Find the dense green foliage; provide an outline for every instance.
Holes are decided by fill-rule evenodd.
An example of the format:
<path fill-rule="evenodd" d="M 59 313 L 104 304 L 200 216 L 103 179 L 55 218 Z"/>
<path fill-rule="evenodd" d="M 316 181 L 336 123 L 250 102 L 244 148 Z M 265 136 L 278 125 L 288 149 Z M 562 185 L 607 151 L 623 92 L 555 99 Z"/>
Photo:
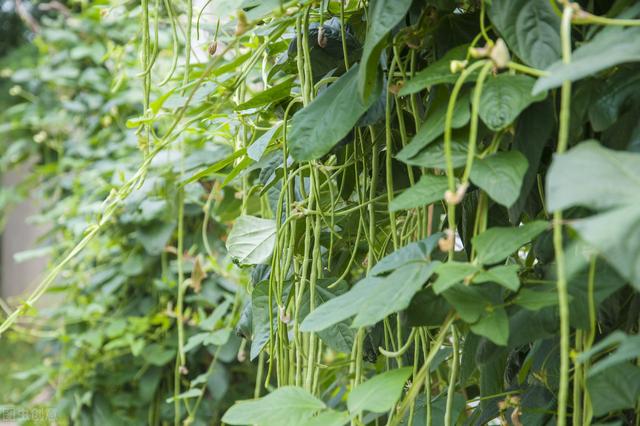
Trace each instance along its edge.
<path fill-rule="evenodd" d="M 68 5 L 42 16 L 31 47 L 23 44 L 4 57 L 2 75 L 9 90 L 0 130 L 9 143 L 2 146 L 1 171 L 36 160 L 32 174 L 18 187 L 0 191 L 1 211 L 29 192 L 46 203 L 38 221 L 52 225 L 40 248 L 20 256 L 50 255 L 50 272 L 33 294 L 15 304 L 0 327 L 3 341 L 28 340 L 47 355 L 46 362 L 20 375 L 38 383 L 3 404 L 26 404 L 41 389 L 53 387 L 50 408 L 61 424 L 164 424 L 351 425 L 498 424 L 528 425 L 639 424 L 640 201 L 640 5 L 630 0 L 571 3 L 540 0 L 211 1 L 201 9 L 190 0 L 123 3 L 103 1 Z M 62 304 L 37 312 L 32 306 L 46 291 L 59 294 Z"/>

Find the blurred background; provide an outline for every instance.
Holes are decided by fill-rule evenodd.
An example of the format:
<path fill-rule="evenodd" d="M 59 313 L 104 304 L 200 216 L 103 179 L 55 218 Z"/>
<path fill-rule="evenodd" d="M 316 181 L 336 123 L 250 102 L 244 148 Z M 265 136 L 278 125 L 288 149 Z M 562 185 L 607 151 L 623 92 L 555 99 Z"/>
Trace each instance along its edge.
<path fill-rule="evenodd" d="M 183 143 L 183 150 L 166 150 L 150 164 L 150 177 L 119 206 L 118 216 L 109 223 L 109 232 L 100 234 L 63 268 L 45 296 L 27 308 L 16 324 L 0 337 L 0 424 L 52 424 L 79 424 L 86 425 L 157 424 L 173 418 L 174 369 L 178 342 L 173 303 L 178 273 L 176 258 L 177 197 L 182 197 L 185 207 L 185 273 L 197 275 L 197 290 L 187 295 L 184 309 L 193 326 L 189 336 L 200 333 L 189 349 L 189 372 L 182 372 L 187 383 L 206 391 L 193 424 L 209 424 L 234 401 L 253 395 L 255 367 L 243 358 L 242 333 L 231 333 L 242 312 L 244 292 L 235 291 L 248 278 L 233 271 L 223 252 L 228 219 L 238 215 L 240 204 L 231 188 L 221 193 L 206 219 L 205 234 L 211 242 L 206 251 L 214 260 L 202 269 L 204 209 L 209 188 L 195 181 L 178 194 L 176 182 L 185 170 L 199 170 L 229 151 L 228 142 L 237 131 L 230 123 L 197 122 L 175 139 Z M 141 2 L 97 0 L 41 1 L 0 0 L 0 250 L 0 320 L 24 302 L 41 280 L 100 217 L 111 189 L 121 185 L 139 169 L 144 157 L 141 149 L 147 142 L 138 131 L 144 95 L 141 73 Z M 172 74 L 175 47 L 182 50 L 187 3 L 155 1 L 146 9 L 159 26 L 153 86 L 169 75 L 162 99 L 168 109 L 183 105 L 185 97 L 174 90 L 182 79 L 181 59 L 176 59 L 178 70 Z M 193 73 L 202 72 L 198 64 L 208 60 L 207 47 L 216 28 L 206 10 L 202 16 L 202 40 L 193 40 Z M 202 335 L 222 329 L 225 337 L 201 347 Z M 52 417 L 38 419 L 38 407 Z M 160 123 L 156 129 L 160 133 L 170 124 Z M 201 108 L 188 114 L 207 114 Z M 206 2 L 195 1 L 199 11 Z"/>

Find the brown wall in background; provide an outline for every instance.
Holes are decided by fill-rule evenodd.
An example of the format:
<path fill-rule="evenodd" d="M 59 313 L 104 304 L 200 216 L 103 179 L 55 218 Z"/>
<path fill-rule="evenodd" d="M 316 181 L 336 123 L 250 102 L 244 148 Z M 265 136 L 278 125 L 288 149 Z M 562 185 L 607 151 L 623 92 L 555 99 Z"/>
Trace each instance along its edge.
<path fill-rule="evenodd" d="M 37 213 L 37 201 L 33 199 L 27 199 L 12 209 L 7 218 L 1 241 L 1 258 L 0 295 L 4 298 L 8 298 L 22 294 L 35 287 L 45 271 L 48 259 L 43 257 L 27 260 L 18 264 L 14 259 L 14 254 L 23 251 L 37 248 L 37 238 L 47 230 L 42 227 L 27 223 L 29 217 Z M 15 186 L 28 172 L 29 165 L 25 165 L 2 176 L 2 187 Z"/>

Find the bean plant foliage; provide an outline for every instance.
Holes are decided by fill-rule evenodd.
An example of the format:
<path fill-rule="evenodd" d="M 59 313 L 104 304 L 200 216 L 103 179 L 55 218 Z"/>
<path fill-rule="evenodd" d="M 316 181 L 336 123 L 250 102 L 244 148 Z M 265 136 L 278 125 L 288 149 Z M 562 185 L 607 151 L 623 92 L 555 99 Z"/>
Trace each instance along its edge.
<path fill-rule="evenodd" d="M 20 338 L 27 326 L 42 336 L 34 344 L 48 356 L 45 365 L 20 374 L 38 380 L 21 398 L 26 402 L 46 386 L 56 390 L 49 406 L 61 422 L 70 424 L 389 425 L 572 425 L 593 424 L 637 425 L 640 418 L 640 197 L 640 4 L 634 1 L 454 0 L 246 0 L 109 2 L 105 0 L 59 7 L 41 15 L 31 48 L 23 45 L 3 59 L 3 78 L 10 83 L 11 103 L 2 114 L 2 170 L 35 161 L 31 175 L 16 188 L 1 190 L 2 209 L 30 191 L 46 203 L 37 220 L 52 224 L 39 249 L 21 256 L 50 255 L 50 269 L 34 293 L 14 302 L 0 326 L 2 338 Z M 60 306 L 37 311 L 33 305 L 46 292 L 59 294 Z"/>

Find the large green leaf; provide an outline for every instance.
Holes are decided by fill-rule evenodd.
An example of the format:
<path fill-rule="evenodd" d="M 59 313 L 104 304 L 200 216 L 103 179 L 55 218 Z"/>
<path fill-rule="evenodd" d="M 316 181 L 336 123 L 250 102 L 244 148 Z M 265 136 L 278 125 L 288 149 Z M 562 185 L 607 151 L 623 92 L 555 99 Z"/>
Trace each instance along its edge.
<path fill-rule="evenodd" d="M 441 262 L 429 260 L 429 255 L 433 250 L 442 234 L 435 234 L 425 240 L 410 244 L 392 253 L 377 263 L 372 269 L 370 275 L 356 283 L 351 290 L 320 305 L 305 318 L 300 327 L 301 331 L 320 331 L 351 317 L 355 316 L 352 327 L 359 327 L 372 325 L 381 320 L 389 314 L 405 309 L 410 303 L 413 297 L 432 274 L 435 268 Z M 378 275 L 390 272 L 387 276 L 376 276 Z"/>
<path fill-rule="evenodd" d="M 355 335 L 355 331 L 349 326 L 348 321 L 341 321 L 317 333 L 321 340 L 329 347 L 337 352 L 350 353 L 351 351 Z M 339 282 L 333 288 L 329 289 L 328 285 L 335 283 L 333 279 L 322 279 L 316 286 L 316 306 L 323 304 L 332 299 L 345 293 L 348 289 L 347 284 L 343 281 Z M 309 312 L 309 307 L 310 297 L 308 288 L 303 295 L 303 299 L 299 313 L 300 318 L 305 318 Z"/>
<path fill-rule="evenodd" d="M 618 346 L 615 350 L 611 352 L 594 365 L 589 368 L 589 376 L 595 375 L 614 365 L 627 361 L 632 361 L 640 356 L 640 335 L 628 335 L 621 331 L 615 331 L 608 336 L 600 341 L 588 350 L 580 354 L 577 358 L 577 362 L 584 363 L 596 355 L 610 351 L 612 346 Z"/>
<path fill-rule="evenodd" d="M 640 288 L 640 202 L 638 196 L 640 189 L 640 154 L 615 151 L 604 148 L 594 141 L 585 141 L 564 154 L 555 156 L 547 175 L 547 206 L 552 211 L 564 209 L 573 206 L 583 206 L 604 212 L 591 217 L 572 221 L 572 225 L 586 242 L 598 249 L 604 258 L 623 276 Z"/>
<path fill-rule="evenodd" d="M 391 253 L 376 263 L 370 271 L 370 275 L 377 275 L 384 274 L 410 263 L 419 263 L 427 261 L 430 255 L 436 246 L 439 239 L 445 234 L 441 233 L 435 233 L 427 238 L 409 244 Z"/>
<path fill-rule="evenodd" d="M 240 216 L 236 221 L 227 239 L 226 246 L 229 254 L 239 265 L 250 265 L 263 264 L 267 262 L 271 256 L 274 247 L 276 235 L 276 224 L 274 220 L 261 218 L 250 216 Z"/>
<path fill-rule="evenodd" d="M 466 58 L 469 45 L 465 44 L 447 51 L 445 55 L 441 58 L 415 74 L 412 78 L 404 83 L 398 94 L 403 96 L 418 92 L 430 86 L 445 83 L 454 83 L 460 75 L 451 72 L 451 60 L 463 60 Z M 476 76 L 477 72 L 468 77 L 468 81 L 472 81 L 472 77 Z"/>
<path fill-rule="evenodd" d="M 595 416 L 600 416 L 612 411 L 635 407 L 640 396 L 640 367 L 630 363 L 623 363 L 611 367 L 594 376 L 587 379 L 587 387 Z"/>
<path fill-rule="evenodd" d="M 534 87 L 534 93 L 539 93 L 543 91 L 561 86 L 564 81 L 575 81 L 595 74 L 601 71 L 619 64 L 630 62 L 640 61 L 640 44 L 638 40 L 640 36 L 640 27 L 633 27 L 607 26 L 598 33 L 589 41 L 583 44 L 572 53 L 570 64 L 565 64 L 560 61 L 556 62 L 547 69 L 548 75 L 539 78 Z"/>
<path fill-rule="evenodd" d="M 494 282 L 512 291 L 517 291 L 520 285 L 518 273 L 520 266 L 516 264 L 512 265 L 503 265 L 497 266 L 486 271 L 481 271 L 474 276 L 473 281 L 475 283 Z"/>
<path fill-rule="evenodd" d="M 580 235 L 582 239 L 597 249 L 604 258 L 625 278 L 631 281 L 635 288 L 640 290 L 640 203 L 634 205 L 616 209 L 587 218 L 573 221 L 572 226 Z"/>
<path fill-rule="evenodd" d="M 297 426 L 309 419 L 324 408 L 325 404 L 301 388 L 292 386 L 284 386 L 262 398 L 237 402 L 223 415 L 222 422 L 232 425 L 246 425 L 250 424 L 261 426 L 284 425 Z"/>
<path fill-rule="evenodd" d="M 558 296 L 556 291 L 538 291 L 526 288 L 522 288 L 514 300 L 515 303 L 531 311 L 536 311 L 549 306 L 553 306 L 558 304 Z"/>
<path fill-rule="evenodd" d="M 409 305 L 413 297 L 430 277 L 439 262 L 436 261 L 427 263 L 413 263 L 396 270 L 384 278 L 384 284 L 375 289 L 363 299 L 362 303 L 353 322 L 352 327 L 362 327 L 372 325 L 385 318 L 386 316 L 404 309 Z"/>
<path fill-rule="evenodd" d="M 471 325 L 470 327 L 473 332 L 479 335 L 484 336 L 496 344 L 502 346 L 506 346 L 509 336 L 509 322 L 507 314 L 504 308 L 500 307 L 501 308 L 494 308 L 487 313 L 477 322 Z"/>
<path fill-rule="evenodd" d="M 334 298 L 319 306 L 306 317 L 300 326 L 300 330 L 304 332 L 314 331 L 316 332 L 321 331 L 335 324 L 352 317 L 357 313 L 365 298 L 372 293 L 385 284 L 385 279 L 380 277 L 372 276 L 368 276 L 356 283 L 351 290 L 343 295 Z"/>
<path fill-rule="evenodd" d="M 530 93 L 536 81 L 532 78 L 524 75 L 501 74 L 486 81 L 481 96 L 479 112 L 479 116 L 490 129 L 496 131 L 504 129 L 511 124 L 524 109 L 532 103 L 542 100 L 546 97 L 546 92 L 541 92 L 535 96 Z"/>
<path fill-rule="evenodd" d="M 472 242 L 477 253 L 477 261 L 483 264 L 491 264 L 500 262 L 548 228 L 548 223 L 544 221 L 535 221 L 519 227 L 493 227 L 473 238 Z"/>
<path fill-rule="evenodd" d="M 450 288 L 443 293 L 444 298 L 453 306 L 462 320 L 470 324 L 477 322 L 491 304 L 484 296 L 481 290 L 475 286 L 467 286 L 460 283 Z"/>
<path fill-rule="evenodd" d="M 444 133 L 445 118 L 449 100 L 449 93 L 444 91 L 438 91 L 438 95 L 434 101 L 427 114 L 427 118 L 409 144 L 402 149 L 396 156 L 397 159 L 403 161 L 414 156 Z M 463 127 L 469 122 L 470 116 L 469 104 L 470 102 L 470 93 L 465 91 L 457 100 L 453 112 L 451 126 L 455 129 Z"/>
<path fill-rule="evenodd" d="M 348 412 L 342 412 L 330 410 L 329 411 L 325 411 L 301 424 L 300 426 L 342 426 L 349 422 L 350 417 Z"/>
<path fill-rule="evenodd" d="M 437 176 L 424 174 L 417 183 L 403 191 L 402 193 L 393 199 L 389 206 L 389 211 L 395 211 L 413 208 L 431 204 L 444 198 L 444 194 L 448 188 L 448 181 L 446 176 Z"/>
<path fill-rule="evenodd" d="M 384 46 L 384 42 L 388 33 L 394 28 L 407 13 L 412 3 L 412 0 L 377 0 L 370 2 L 368 17 L 368 27 L 361 60 L 361 66 L 358 71 L 359 75 L 358 87 L 361 99 L 369 99 L 374 90 L 377 79 L 379 58 Z"/>
<path fill-rule="evenodd" d="M 403 387 L 412 372 L 412 367 L 403 367 L 405 368 L 394 369 L 377 375 L 354 388 L 349 395 L 347 400 L 347 404 L 349 411 L 352 415 L 356 415 L 366 411 L 378 413 L 383 413 L 389 411 L 398 400 L 400 398 Z"/>
<path fill-rule="evenodd" d="M 288 144 L 292 157 L 299 161 L 304 161 L 316 159 L 329 152 L 340 140 L 344 138 L 355 125 L 358 120 L 376 100 L 381 86 L 379 79 L 376 91 L 372 89 L 364 101 L 358 96 L 357 89 L 358 65 L 354 65 L 348 72 L 343 75 L 315 98 L 313 102 L 295 114 L 291 121 L 291 130 L 288 136 Z"/>
<path fill-rule="evenodd" d="M 560 58 L 561 49 L 560 30 L 560 19 L 555 13 L 548 0 L 492 0 L 489 12 L 489 17 L 512 51 L 527 64 L 534 67 L 544 69 Z"/>
<path fill-rule="evenodd" d="M 437 278 L 433 284 L 433 289 L 436 294 L 440 294 L 452 286 L 462 281 L 466 278 L 471 278 L 475 273 L 479 272 L 481 268 L 477 265 L 469 263 L 452 261 L 450 262 L 442 263 L 436 268 L 435 273 L 437 273 Z"/>
<path fill-rule="evenodd" d="M 598 210 L 604 210 L 640 204 L 637 197 L 640 192 L 640 154 L 616 151 L 604 148 L 594 140 L 582 142 L 565 154 L 555 156 L 549 170 L 546 181 L 547 191 L 547 206 L 550 211 L 559 210 L 578 205 Z"/>
<path fill-rule="evenodd" d="M 510 207 L 519 197 L 523 179 L 528 167 L 526 158 L 519 151 L 510 151 L 508 152 L 499 152 L 490 156 L 474 161 L 470 176 L 473 183 L 487 192 L 492 199 L 506 207 Z"/>

